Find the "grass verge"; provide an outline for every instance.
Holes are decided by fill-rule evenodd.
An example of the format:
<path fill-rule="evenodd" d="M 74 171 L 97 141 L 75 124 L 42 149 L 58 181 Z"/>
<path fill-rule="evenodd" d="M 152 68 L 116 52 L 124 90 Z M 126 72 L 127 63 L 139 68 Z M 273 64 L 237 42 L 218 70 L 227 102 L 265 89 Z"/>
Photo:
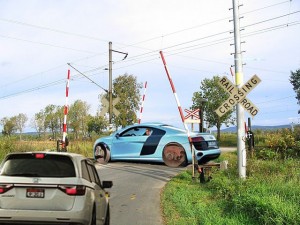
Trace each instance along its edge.
<path fill-rule="evenodd" d="M 190 169 L 188 169 L 172 179 L 165 187 L 161 195 L 164 219 L 166 225 L 174 225 L 229 224 L 279 224 L 300 224 L 300 191 L 299 187 L 300 181 L 300 164 L 299 160 L 274 161 L 264 161 L 252 159 L 248 160 L 247 171 L 247 179 L 243 180 L 238 178 L 236 153 L 226 153 L 222 157 L 229 161 L 229 169 L 225 171 L 214 170 L 213 175 L 213 179 L 209 182 L 200 185 L 199 180 L 193 181 Z"/>

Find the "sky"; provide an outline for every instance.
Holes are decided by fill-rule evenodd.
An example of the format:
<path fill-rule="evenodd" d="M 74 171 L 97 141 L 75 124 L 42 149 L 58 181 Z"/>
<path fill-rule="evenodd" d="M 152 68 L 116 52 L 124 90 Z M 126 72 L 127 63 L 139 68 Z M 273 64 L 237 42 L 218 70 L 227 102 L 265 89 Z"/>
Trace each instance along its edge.
<path fill-rule="evenodd" d="M 0 105 L 0 118 L 11 117 L 23 113 L 27 115 L 28 121 L 25 131 L 31 130 L 30 121 L 35 114 L 50 104 L 65 105 L 67 70 L 71 71 L 68 102 L 72 104 L 79 99 L 87 102 L 90 106 L 90 114 L 95 115 L 100 105 L 99 97 L 108 87 L 108 59 L 109 42 L 112 42 L 112 50 L 128 53 L 128 57 L 123 61 L 124 54 L 113 52 L 113 79 L 124 74 L 134 75 L 139 83 L 147 83 L 142 115 L 137 114 L 143 122 L 157 121 L 179 126 L 183 126 L 176 102 L 160 56 L 159 51 L 163 52 L 182 110 L 191 108 L 193 93 L 199 91 L 202 79 L 210 79 L 214 76 L 225 76 L 234 81 L 229 68 L 234 64 L 234 45 L 232 0 L 189 0 L 185 1 L 173 0 L 42 0 L 0 0 Z M 268 126 L 300 123 L 296 94 L 289 80 L 291 72 L 300 69 L 300 0 L 239 0 L 239 7 L 242 47 L 243 77 L 244 83 L 256 74 L 262 82 L 246 96 L 260 109 L 258 113 L 252 120 L 252 125 L 263 125 Z M 69 66 L 68 63 L 88 77 L 88 79 Z M 245 121 L 251 116 L 245 112 Z"/>

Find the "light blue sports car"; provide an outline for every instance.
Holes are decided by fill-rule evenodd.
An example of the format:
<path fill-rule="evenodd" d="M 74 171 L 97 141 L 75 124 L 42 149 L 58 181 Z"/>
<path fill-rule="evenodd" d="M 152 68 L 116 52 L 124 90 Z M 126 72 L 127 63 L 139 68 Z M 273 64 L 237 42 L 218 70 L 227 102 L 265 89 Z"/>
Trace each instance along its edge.
<path fill-rule="evenodd" d="M 185 166 L 192 162 L 192 152 L 190 143 L 186 131 L 172 126 L 160 123 L 144 123 L 142 124 L 137 124 L 126 127 L 113 133 L 109 136 L 100 138 L 95 141 L 93 149 L 94 153 L 94 157 L 97 161 L 104 163 L 110 161 L 137 161 L 162 162 L 171 167 Z M 195 158 L 198 162 L 199 165 L 214 159 L 218 158 L 221 152 L 214 136 L 208 133 L 191 133 L 190 138 L 195 154 Z"/>

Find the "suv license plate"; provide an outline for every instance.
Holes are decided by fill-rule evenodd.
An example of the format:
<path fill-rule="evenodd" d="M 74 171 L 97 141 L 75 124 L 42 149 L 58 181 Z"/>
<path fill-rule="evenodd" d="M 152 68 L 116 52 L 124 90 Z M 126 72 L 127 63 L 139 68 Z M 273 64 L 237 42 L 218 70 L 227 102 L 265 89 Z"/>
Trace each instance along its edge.
<path fill-rule="evenodd" d="M 44 198 L 45 194 L 43 193 L 45 193 L 44 189 L 43 189 L 30 188 L 26 190 L 26 197 L 29 198 Z"/>

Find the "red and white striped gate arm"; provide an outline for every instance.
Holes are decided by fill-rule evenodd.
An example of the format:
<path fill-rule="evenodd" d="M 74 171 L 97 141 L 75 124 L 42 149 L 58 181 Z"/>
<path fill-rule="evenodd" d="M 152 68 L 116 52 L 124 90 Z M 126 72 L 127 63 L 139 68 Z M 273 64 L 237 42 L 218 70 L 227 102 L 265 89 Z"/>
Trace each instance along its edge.
<path fill-rule="evenodd" d="M 64 113 L 63 130 L 63 135 L 62 144 L 62 148 L 65 148 L 65 142 L 67 134 L 67 122 L 68 106 L 68 99 L 69 91 L 70 75 L 70 70 L 68 70 L 67 80 L 66 87 L 66 96 L 64 109 Z"/>
<path fill-rule="evenodd" d="M 139 125 L 141 122 L 141 121 L 143 110 L 144 103 L 145 97 L 147 86 L 147 80 L 144 85 L 144 91 L 143 96 L 141 100 L 141 105 L 139 117 L 138 122 Z"/>
<path fill-rule="evenodd" d="M 163 53 L 164 52 L 160 51 L 161 58 L 163 62 L 165 70 L 169 80 L 172 90 L 174 94 L 174 96 L 176 100 L 178 108 L 181 118 L 182 121 L 186 131 L 187 132 L 188 140 L 190 144 L 192 156 L 192 165 L 193 163 L 192 170 L 192 177 L 195 177 L 195 151 L 193 147 L 192 140 L 190 136 L 190 132 L 186 123 L 184 123 L 185 118 L 179 101 L 173 82 L 169 73 L 168 70 L 165 59 L 164 58 Z"/>
<path fill-rule="evenodd" d="M 188 136 L 189 142 L 192 143 L 191 140 L 190 136 L 190 132 L 186 123 L 184 123 L 185 118 L 179 101 L 172 79 L 168 71 L 168 70 L 165 59 L 164 58 L 163 53 L 164 52 L 160 51 L 161 58 L 163 62 L 165 70 L 167 75 L 173 92 L 178 108 L 181 118 L 182 121 Z"/>

